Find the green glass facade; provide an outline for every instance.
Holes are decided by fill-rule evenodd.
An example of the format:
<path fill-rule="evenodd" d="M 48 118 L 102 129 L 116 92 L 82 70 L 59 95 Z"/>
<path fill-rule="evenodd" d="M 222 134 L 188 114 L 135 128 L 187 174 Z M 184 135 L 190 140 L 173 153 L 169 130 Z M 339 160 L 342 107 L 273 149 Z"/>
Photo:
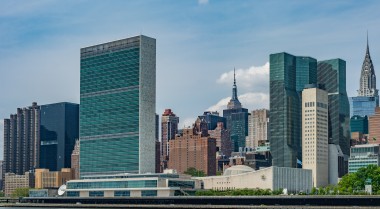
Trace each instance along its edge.
<path fill-rule="evenodd" d="M 271 112 L 270 119 L 270 125 L 269 129 L 270 135 L 271 152 L 273 160 L 272 162 L 273 166 L 284 167 L 297 167 L 297 159 L 302 159 L 301 132 L 301 93 L 305 85 L 308 84 L 316 83 L 317 73 L 317 63 L 315 59 L 310 57 L 299 57 L 286 53 L 270 54 L 270 108 Z"/>
<path fill-rule="evenodd" d="M 227 125 L 227 129 L 230 130 L 230 136 L 233 143 L 233 150 L 234 152 L 238 152 L 240 148 L 244 148 L 245 146 L 245 139 L 248 134 L 248 109 L 244 108 L 236 108 L 232 109 L 227 109 L 223 110 L 223 117 L 226 118 Z"/>
<path fill-rule="evenodd" d="M 155 108 L 155 39 L 142 36 L 138 36 L 81 49 L 80 102 L 80 171 L 80 175 L 112 174 L 126 172 L 130 173 L 149 172 L 154 172 Z"/>
<path fill-rule="evenodd" d="M 350 122 L 350 126 L 351 132 L 359 132 L 364 134 L 368 134 L 368 117 L 366 116 L 363 117 L 356 115 L 352 117 L 351 116 Z"/>
<path fill-rule="evenodd" d="M 344 154 L 349 156 L 350 152 L 350 111 L 348 99 L 346 91 L 346 61 L 339 59 L 331 59 L 333 60 L 319 61 L 318 64 L 318 83 L 323 85 L 328 93 L 329 101 L 329 132 L 329 143 L 333 143 L 340 146 Z"/>

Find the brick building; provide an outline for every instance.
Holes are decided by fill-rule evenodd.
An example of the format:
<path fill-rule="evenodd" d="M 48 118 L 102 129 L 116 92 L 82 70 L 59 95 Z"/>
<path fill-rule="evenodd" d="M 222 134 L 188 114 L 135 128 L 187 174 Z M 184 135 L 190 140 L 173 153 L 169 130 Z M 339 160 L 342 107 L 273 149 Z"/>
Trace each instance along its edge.
<path fill-rule="evenodd" d="M 183 129 L 182 135 L 176 135 L 175 139 L 169 141 L 170 157 L 168 163 L 168 168 L 172 169 L 176 169 L 178 173 L 184 173 L 187 169 L 192 167 L 198 170 L 204 171 L 207 176 L 216 175 L 216 140 L 212 138 L 198 130 L 196 126 L 193 128 Z"/>

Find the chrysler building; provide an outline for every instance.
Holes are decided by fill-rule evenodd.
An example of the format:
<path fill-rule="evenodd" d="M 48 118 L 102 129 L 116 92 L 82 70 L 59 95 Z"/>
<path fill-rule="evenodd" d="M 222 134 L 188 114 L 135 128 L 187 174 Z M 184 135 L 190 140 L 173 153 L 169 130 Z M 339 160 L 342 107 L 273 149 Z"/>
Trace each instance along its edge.
<path fill-rule="evenodd" d="M 367 36 L 367 45 L 365 57 L 362 67 L 360 81 L 360 88 L 358 91 L 358 96 L 373 97 L 377 97 L 378 95 L 378 89 L 376 89 L 376 77 L 373 64 L 371 58 L 369 50 L 368 39 L 368 33 Z"/>

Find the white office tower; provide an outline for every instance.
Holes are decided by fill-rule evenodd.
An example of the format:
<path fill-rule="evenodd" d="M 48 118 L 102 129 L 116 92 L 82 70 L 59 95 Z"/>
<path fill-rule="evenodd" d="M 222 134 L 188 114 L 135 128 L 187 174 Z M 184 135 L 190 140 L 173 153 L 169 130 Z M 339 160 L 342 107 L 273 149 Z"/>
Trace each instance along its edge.
<path fill-rule="evenodd" d="M 307 85 L 302 92 L 302 163 L 303 169 L 308 169 L 312 170 L 313 180 L 313 187 L 322 187 L 328 185 L 328 96 L 327 92 L 321 89 L 317 88 L 317 85 Z"/>

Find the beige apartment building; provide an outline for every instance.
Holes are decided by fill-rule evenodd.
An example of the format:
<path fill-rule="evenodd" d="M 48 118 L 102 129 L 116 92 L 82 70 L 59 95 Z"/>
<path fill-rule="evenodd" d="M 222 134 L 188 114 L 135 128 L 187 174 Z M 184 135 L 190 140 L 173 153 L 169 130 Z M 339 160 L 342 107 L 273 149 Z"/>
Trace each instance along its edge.
<path fill-rule="evenodd" d="M 76 141 L 73 152 L 72 151 L 71 158 L 71 168 L 73 169 L 74 175 L 74 179 L 79 179 L 80 174 L 79 172 L 79 168 L 80 152 L 80 144 L 79 140 L 76 140 Z"/>
<path fill-rule="evenodd" d="M 313 187 L 320 187 L 328 185 L 328 146 L 328 96 L 327 92 L 319 88 L 315 85 L 309 85 L 302 91 L 302 165 L 303 169 L 308 169 L 312 170 L 313 182 Z"/>
<path fill-rule="evenodd" d="M 49 169 L 36 169 L 35 172 L 35 188 L 37 189 L 54 188 L 58 188 L 63 184 L 64 184 L 68 181 L 74 179 L 75 175 L 74 170 L 71 168 L 62 168 L 61 171 L 49 171 Z"/>
<path fill-rule="evenodd" d="M 34 178 L 33 173 L 25 172 L 25 174 L 23 175 L 19 175 L 12 173 L 6 173 L 5 176 L 4 183 L 5 181 L 4 188 L 4 193 L 6 197 L 10 197 L 14 191 L 18 188 L 33 188 L 34 186 Z"/>
<path fill-rule="evenodd" d="M 268 140 L 268 136 L 269 114 L 269 110 L 265 109 L 256 109 L 258 110 L 253 110 L 249 116 L 248 117 L 248 135 L 246 138 L 246 147 L 257 147 L 261 145 L 264 145 Z"/>

